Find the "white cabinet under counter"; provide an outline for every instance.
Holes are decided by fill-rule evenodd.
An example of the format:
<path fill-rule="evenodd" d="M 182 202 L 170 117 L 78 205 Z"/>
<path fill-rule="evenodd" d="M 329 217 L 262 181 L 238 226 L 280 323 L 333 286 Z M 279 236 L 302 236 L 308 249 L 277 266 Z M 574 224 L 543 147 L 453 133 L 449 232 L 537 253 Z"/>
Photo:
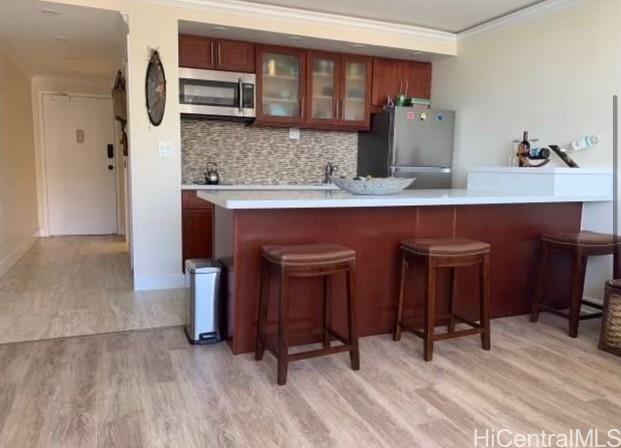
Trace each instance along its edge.
<path fill-rule="evenodd" d="M 476 167 L 468 170 L 467 189 L 473 191 L 481 191 L 505 193 L 512 192 L 518 194 L 538 194 L 560 196 L 574 196 L 578 195 L 591 196 L 612 196 L 613 188 L 613 176 L 612 169 L 604 168 L 574 168 L 554 167 L 532 168 L 508 167 Z"/>

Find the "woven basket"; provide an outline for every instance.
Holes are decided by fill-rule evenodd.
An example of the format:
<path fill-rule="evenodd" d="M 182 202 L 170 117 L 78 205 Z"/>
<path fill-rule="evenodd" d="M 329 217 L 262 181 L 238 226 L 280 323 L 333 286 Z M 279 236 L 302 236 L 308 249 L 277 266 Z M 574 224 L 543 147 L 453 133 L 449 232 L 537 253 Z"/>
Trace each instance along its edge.
<path fill-rule="evenodd" d="M 603 314 L 599 349 L 621 356 L 621 280 L 613 280 L 607 283 Z"/>

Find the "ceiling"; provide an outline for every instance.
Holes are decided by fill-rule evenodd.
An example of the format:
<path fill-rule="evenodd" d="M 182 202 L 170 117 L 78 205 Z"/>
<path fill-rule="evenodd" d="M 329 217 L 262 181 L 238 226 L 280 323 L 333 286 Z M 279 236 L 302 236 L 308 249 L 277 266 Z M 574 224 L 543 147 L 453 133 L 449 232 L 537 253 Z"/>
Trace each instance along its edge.
<path fill-rule="evenodd" d="M 543 0 L 379 0 L 248 0 L 252 3 L 259 3 L 355 17 L 423 27 L 456 33 L 469 29 L 481 24 L 540 2 Z"/>
<path fill-rule="evenodd" d="M 107 79 L 113 78 L 121 64 L 125 39 L 125 25 L 119 13 L 105 10 L 57 4 L 33 0 L 0 0 L 0 42 L 20 67 L 30 75 L 73 76 Z"/>

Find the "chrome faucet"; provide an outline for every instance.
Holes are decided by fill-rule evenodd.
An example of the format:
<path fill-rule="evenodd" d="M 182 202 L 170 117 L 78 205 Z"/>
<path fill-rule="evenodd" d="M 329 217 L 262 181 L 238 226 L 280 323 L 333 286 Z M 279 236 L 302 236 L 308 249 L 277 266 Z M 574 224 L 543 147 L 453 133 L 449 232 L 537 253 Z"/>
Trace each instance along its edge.
<path fill-rule="evenodd" d="M 328 184 L 332 182 L 331 179 L 335 174 L 338 169 L 338 167 L 331 162 L 329 162 L 325 165 L 324 172 L 324 184 Z"/>

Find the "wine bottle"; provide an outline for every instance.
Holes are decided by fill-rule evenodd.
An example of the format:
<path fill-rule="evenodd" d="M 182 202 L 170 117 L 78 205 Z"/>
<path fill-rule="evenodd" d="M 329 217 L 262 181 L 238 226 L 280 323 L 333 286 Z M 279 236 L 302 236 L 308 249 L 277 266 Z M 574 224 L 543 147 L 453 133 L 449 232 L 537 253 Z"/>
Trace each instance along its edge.
<path fill-rule="evenodd" d="M 519 146 L 523 151 L 521 152 L 525 153 L 529 153 L 530 151 L 531 146 L 528 137 L 528 131 L 524 131 L 523 135 L 523 139 Z"/>
<path fill-rule="evenodd" d="M 528 140 L 528 131 L 524 131 L 523 136 L 523 140 L 519 143 L 518 148 L 518 156 L 520 161 L 519 166 L 521 167 L 526 166 L 525 158 L 529 157 L 530 151 L 530 143 Z"/>

